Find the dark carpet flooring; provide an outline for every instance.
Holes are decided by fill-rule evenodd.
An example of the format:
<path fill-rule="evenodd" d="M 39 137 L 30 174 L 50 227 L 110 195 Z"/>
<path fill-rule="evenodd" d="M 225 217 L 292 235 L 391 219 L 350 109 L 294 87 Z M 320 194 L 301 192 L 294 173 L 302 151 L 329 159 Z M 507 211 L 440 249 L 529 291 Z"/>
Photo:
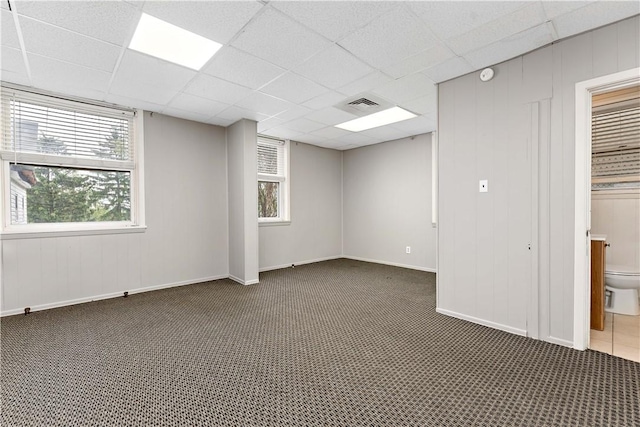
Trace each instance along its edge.
<path fill-rule="evenodd" d="M 1 423 L 7 426 L 509 426 L 640 426 L 640 364 L 592 351 L 582 352 L 517 336 L 436 314 L 434 274 L 347 260 L 337 260 L 260 274 L 261 284 L 245 287 L 226 280 L 170 289 L 1 319 Z"/>

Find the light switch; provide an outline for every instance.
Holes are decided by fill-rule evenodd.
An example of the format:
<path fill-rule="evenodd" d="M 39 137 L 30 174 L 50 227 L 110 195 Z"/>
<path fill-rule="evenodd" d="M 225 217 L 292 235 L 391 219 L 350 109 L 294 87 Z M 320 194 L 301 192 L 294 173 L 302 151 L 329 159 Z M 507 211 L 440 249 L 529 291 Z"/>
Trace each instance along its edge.
<path fill-rule="evenodd" d="M 488 180 L 480 180 L 479 183 L 479 192 L 488 192 Z"/>

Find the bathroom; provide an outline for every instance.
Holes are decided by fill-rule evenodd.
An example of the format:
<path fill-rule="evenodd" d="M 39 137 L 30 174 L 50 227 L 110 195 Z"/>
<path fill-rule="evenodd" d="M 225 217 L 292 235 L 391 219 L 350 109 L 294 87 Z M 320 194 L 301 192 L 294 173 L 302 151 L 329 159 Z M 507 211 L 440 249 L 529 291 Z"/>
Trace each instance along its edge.
<path fill-rule="evenodd" d="M 589 348 L 640 363 L 640 142 L 640 85 L 592 96 L 592 114 L 591 231 L 593 240 L 603 241 L 604 273 L 604 330 L 591 329 Z"/>

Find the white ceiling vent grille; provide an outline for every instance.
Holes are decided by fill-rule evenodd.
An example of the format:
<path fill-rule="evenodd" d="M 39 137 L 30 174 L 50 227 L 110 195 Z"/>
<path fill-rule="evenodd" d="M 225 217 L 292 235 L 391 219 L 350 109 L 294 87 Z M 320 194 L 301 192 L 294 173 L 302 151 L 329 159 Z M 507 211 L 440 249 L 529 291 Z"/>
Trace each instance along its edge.
<path fill-rule="evenodd" d="M 358 116 L 365 116 L 371 114 L 390 108 L 395 105 L 373 94 L 363 93 L 347 99 L 344 101 L 334 106 L 334 107 Z"/>

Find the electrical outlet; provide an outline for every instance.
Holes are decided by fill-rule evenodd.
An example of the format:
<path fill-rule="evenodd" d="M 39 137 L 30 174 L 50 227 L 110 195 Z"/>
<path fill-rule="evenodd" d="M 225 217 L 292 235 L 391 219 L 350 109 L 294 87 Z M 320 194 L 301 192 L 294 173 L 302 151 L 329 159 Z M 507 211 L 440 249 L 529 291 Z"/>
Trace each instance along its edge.
<path fill-rule="evenodd" d="M 406 248 L 406 254 L 410 254 L 411 252 L 411 248 L 412 247 L 408 246 Z"/>

